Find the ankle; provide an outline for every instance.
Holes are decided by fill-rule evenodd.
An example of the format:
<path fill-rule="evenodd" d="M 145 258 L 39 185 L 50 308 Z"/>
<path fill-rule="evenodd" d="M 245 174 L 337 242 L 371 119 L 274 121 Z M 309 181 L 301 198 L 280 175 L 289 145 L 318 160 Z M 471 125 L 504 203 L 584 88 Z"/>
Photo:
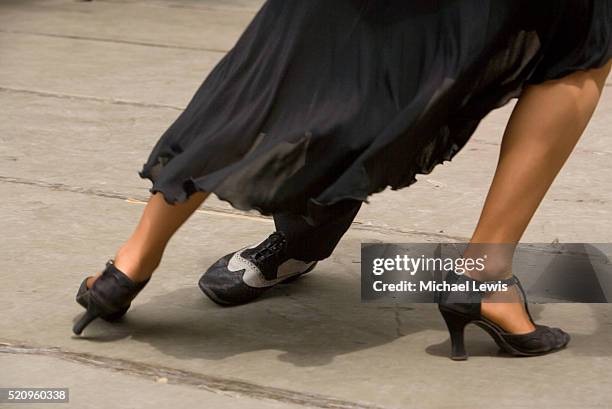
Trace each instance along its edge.
<path fill-rule="evenodd" d="M 159 253 L 155 254 L 148 254 L 140 249 L 134 247 L 129 245 L 123 245 L 118 251 L 113 262 L 117 268 L 135 282 L 141 282 L 150 278 L 158 266 L 161 260 L 161 256 Z"/>
<path fill-rule="evenodd" d="M 496 243 L 492 244 L 474 243 L 470 243 L 463 255 L 465 259 L 474 261 L 474 268 L 469 269 L 464 273 L 469 277 L 481 281 L 493 281 L 506 279 L 512 277 L 512 262 L 515 246 L 514 244 L 508 244 Z"/>

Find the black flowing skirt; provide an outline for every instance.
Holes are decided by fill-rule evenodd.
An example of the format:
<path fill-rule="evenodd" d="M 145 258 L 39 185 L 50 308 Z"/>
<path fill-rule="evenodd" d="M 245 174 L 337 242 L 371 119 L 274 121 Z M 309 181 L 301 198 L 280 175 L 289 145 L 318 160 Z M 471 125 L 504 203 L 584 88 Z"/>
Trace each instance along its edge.
<path fill-rule="evenodd" d="M 183 202 L 196 191 L 211 192 L 240 210 L 256 209 L 265 215 L 284 212 L 313 218 L 326 207 L 345 200 L 367 201 L 368 196 L 389 187 L 397 190 L 413 183 L 417 174 L 428 174 L 437 164 L 450 160 L 466 143 L 482 119 L 494 109 L 519 96 L 526 85 L 556 79 L 577 71 L 603 66 L 612 56 L 612 0 L 268 0 L 233 48 L 210 73 L 185 110 L 159 140 L 139 175 L 153 182 L 152 192 L 161 192 L 169 203 Z"/>

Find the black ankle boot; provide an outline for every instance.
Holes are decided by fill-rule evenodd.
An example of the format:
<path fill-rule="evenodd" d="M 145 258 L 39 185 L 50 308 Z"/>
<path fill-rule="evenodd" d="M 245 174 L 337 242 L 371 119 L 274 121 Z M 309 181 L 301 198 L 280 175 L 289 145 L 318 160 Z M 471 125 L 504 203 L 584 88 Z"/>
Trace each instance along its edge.
<path fill-rule="evenodd" d="M 482 316 L 481 308 L 483 293 L 475 291 L 461 292 L 441 292 L 439 302 L 439 309 L 448 327 L 452 344 L 451 359 L 456 360 L 467 360 L 468 356 L 464 345 L 464 328 L 471 323 L 475 324 L 487 332 L 502 350 L 514 356 L 537 356 L 549 353 L 565 347 L 570 342 L 570 336 L 560 329 L 535 324 L 529 310 L 525 292 L 517 277 L 513 277 L 506 280 L 495 281 L 509 286 L 515 286 L 519 289 L 527 314 L 536 329 L 529 334 L 515 334 L 509 333 L 496 323 Z M 462 275 L 451 272 L 445 281 L 450 284 L 466 284 L 472 288 L 474 282 L 478 285 L 483 283 Z"/>
<path fill-rule="evenodd" d="M 136 283 L 118 269 L 117 269 L 112 260 L 106 263 L 106 267 L 101 276 L 98 277 L 91 288 L 87 288 L 87 277 L 82 283 L 76 295 L 76 301 L 87 310 L 83 316 L 76 323 L 72 329 L 75 334 L 80 335 L 85 328 L 89 324 L 98 317 L 110 321 L 114 321 L 120 319 L 128 310 L 132 301 L 145 286 L 149 280 L 140 283 Z"/>

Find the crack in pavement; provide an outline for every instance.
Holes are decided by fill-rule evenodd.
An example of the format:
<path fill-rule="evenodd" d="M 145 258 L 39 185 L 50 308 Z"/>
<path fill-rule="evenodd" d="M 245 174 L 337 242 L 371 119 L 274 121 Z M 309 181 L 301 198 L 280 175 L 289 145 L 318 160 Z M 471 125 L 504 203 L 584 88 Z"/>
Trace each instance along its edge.
<path fill-rule="evenodd" d="M 29 94 L 43 97 L 47 97 L 63 99 L 79 100 L 83 100 L 122 105 L 127 105 L 148 108 L 156 108 L 169 109 L 183 111 L 185 107 L 163 104 L 156 104 L 125 100 L 104 98 L 92 96 L 59 93 L 39 90 L 34 90 L 11 87 L 0 85 L 0 92 L 17 93 Z"/>
<path fill-rule="evenodd" d="M 262 400 L 267 400 L 308 407 L 327 409 L 383 409 L 382 407 L 364 403 L 352 402 L 321 395 L 294 391 L 280 388 L 264 386 L 249 382 L 204 374 L 145 363 L 85 353 L 74 352 L 55 347 L 40 347 L 4 341 L 0 343 L 0 353 L 18 355 L 34 355 L 51 357 L 96 368 L 100 368 L 148 379 L 155 381 L 160 378 L 166 378 L 169 384 L 181 385 L 194 387 L 215 393 L 233 397 L 243 397 Z"/>
<path fill-rule="evenodd" d="M 54 183 L 0 175 L 0 182 L 25 185 L 53 190 L 87 195 L 91 196 L 115 199 L 119 199 L 134 204 L 147 204 L 147 198 L 142 197 L 136 198 L 123 193 L 105 190 L 67 185 L 62 183 Z M 203 206 L 203 209 L 197 212 L 201 212 L 225 216 L 245 218 L 259 221 L 272 222 L 270 217 L 253 214 L 248 214 L 238 211 L 209 206 Z"/>
<path fill-rule="evenodd" d="M 206 11 L 223 12 L 233 12 L 254 14 L 262 7 L 252 7 L 244 5 L 226 6 L 196 5 L 182 4 L 179 2 L 169 3 L 165 2 L 163 3 L 147 0 L 149 1 L 138 1 L 140 2 L 133 1 L 130 3 L 142 6 L 165 8 L 175 8 Z M 114 0 L 95 0 L 99 3 L 116 4 L 125 4 L 120 0 L 118 1 Z"/>
<path fill-rule="evenodd" d="M 25 185 L 58 191 L 89 195 L 90 196 L 124 200 L 131 204 L 145 205 L 148 198 L 134 198 L 123 193 L 92 188 L 72 186 L 61 183 L 54 183 L 0 175 L 0 182 Z M 377 225 L 370 222 L 353 221 L 351 229 L 389 235 L 395 234 L 419 236 L 424 237 L 424 242 L 433 243 L 465 243 L 470 240 L 465 237 L 403 229 L 385 225 Z M 268 223 L 274 222 L 271 217 L 258 214 L 248 213 L 236 210 L 204 205 L 197 212 L 218 216 L 239 218 Z M 583 257 L 589 253 L 571 250 L 556 246 L 554 241 L 552 248 L 539 247 L 536 243 L 522 243 L 524 251 L 546 254 L 559 254 Z M 379 242 L 375 239 L 370 242 Z"/>
<path fill-rule="evenodd" d="M 25 185 L 64 192 L 83 194 L 91 196 L 123 200 L 131 204 L 146 205 L 147 197 L 135 198 L 120 192 L 109 191 L 98 189 L 72 186 L 61 183 L 54 183 L 0 175 L 0 182 Z M 403 235 L 422 236 L 427 243 L 447 243 L 452 244 L 465 243 L 470 240 L 465 237 L 403 229 L 385 225 L 377 225 L 370 222 L 353 221 L 351 229 L 388 235 L 396 234 Z M 251 213 L 247 213 L 237 210 L 204 205 L 201 209 L 195 212 L 209 214 L 214 216 L 233 217 L 268 223 L 273 223 L 272 217 Z M 522 251 L 546 254 L 559 254 L 583 257 L 589 253 L 562 248 L 553 243 L 551 248 L 541 247 L 536 243 L 523 243 Z M 372 240 L 370 242 L 383 242 Z"/>
<path fill-rule="evenodd" d="M 52 190 L 64 191 L 102 197 L 126 200 L 130 200 L 129 197 L 121 193 L 90 188 L 78 187 L 69 186 L 61 183 L 52 183 L 48 182 L 31 180 L 22 178 L 0 176 L 0 180 L 1 182 L 26 185 L 45 188 Z"/>
<path fill-rule="evenodd" d="M 398 304 L 395 304 L 394 309 L 394 316 L 396 327 L 396 334 L 399 338 L 405 335 L 402 330 L 402 323 L 400 314 L 400 310 L 397 308 Z"/>
<path fill-rule="evenodd" d="M 148 199 L 143 197 L 135 198 L 124 193 L 99 189 L 66 185 L 62 183 L 55 183 L 0 175 L 0 182 L 25 185 L 58 191 L 89 195 L 90 196 L 124 200 L 131 204 L 145 205 Z M 469 238 L 444 234 L 403 229 L 387 225 L 376 225 L 371 222 L 353 221 L 351 229 L 388 235 L 405 235 L 420 236 L 424 238 L 423 242 L 434 243 L 467 243 Z M 238 210 L 219 208 L 221 207 L 203 205 L 201 209 L 195 212 L 209 214 L 215 216 L 232 217 L 267 223 L 273 223 L 272 217 L 251 213 L 246 213 Z M 585 256 L 587 253 L 558 248 L 554 246 L 550 249 L 536 246 L 532 243 L 523 243 L 523 251 L 529 251 L 537 253 Z M 370 242 L 377 242 L 376 239 Z"/>
<path fill-rule="evenodd" d="M 163 44 L 143 41 L 129 40 L 88 36 L 51 33 L 16 30 L 4 30 L 0 29 L 0 33 L 38 36 L 54 38 L 70 39 L 74 40 L 85 41 L 101 42 L 115 44 L 121 44 L 170 49 L 188 50 L 195 51 L 201 51 L 217 53 L 228 53 L 228 49 L 213 48 L 192 46 L 188 46 L 169 44 Z"/>
<path fill-rule="evenodd" d="M 0 175 L 0 182 L 26 185 L 60 191 L 114 199 L 118 199 L 137 204 L 147 204 L 147 199 L 143 197 L 137 198 L 129 196 L 124 193 L 85 187 L 72 186 L 61 183 L 54 183 L 28 179 L 16 177 L 12 177 Z M 458 241 L 463 242 L 467 240 L 466 238 L 438 233 L 433 233 L 401 229 L 390 226 L 375 225 L 370 222 L 366 222 L 354 221 L 352 225 L 353 229 L 384 234 L 400 234 L 422 236 L 430 240 Z M 241 211 L 226 209 L 204 205 L 202 210 L 197 211 L 219 216 L 223 216 L 244 218 L 255 221 L 264 221 L 269 223 L 273 220 L 269 217 L 256 214 L 247 214 Z"/>
<path fill-rule="evenodd" d="M 163 109 L 169 109 L 182 112 L 187 106 L 181 106 L 166 104 L 160 104 L 109 98 L 105 98 L 92 96 L 73 94 L 68 94 L 49 91 L 28 89 L 24 88 L 17 88 L 4 85 L 0 85 L 0 92 L 27 94 L 43 97 L 73 100 L 91 101 L 96 102 L 119 105 L 125 105 L 144 108 Z M 575 152 L 605 156 L 612 155 L 612 152 L 588 149 L 577 146 Z M 491 146 L 500 147 L 499 142 L 492 142 L 479 138 L 474 137 L 471 141 L 472 146 Z M 580 202 L 578 199 L 576 202 Z"/>

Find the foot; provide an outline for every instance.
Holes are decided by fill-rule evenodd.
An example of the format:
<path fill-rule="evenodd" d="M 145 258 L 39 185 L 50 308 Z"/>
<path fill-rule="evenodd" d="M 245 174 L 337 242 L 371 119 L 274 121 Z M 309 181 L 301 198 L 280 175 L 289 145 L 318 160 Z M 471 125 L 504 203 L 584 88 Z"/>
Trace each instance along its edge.
<path fill-rule="evenodd" d="M 495 323 L 508 333 L 519 335 L 531 333 L 537 329 L 531 318 L 526 308 L 524 296 L 517 285 L 513 285 L 505 292 L 489 292 L 483 297 L 480 309 L 482 316 Z M 488 276 L 494 276 L 489 271 Z"/>
<path fill-rule="evenodd" d="M 496 323 L 509 333 L 514 334 L 525 334 L 533 332 L 536 328 L 530 319 L 522 303 L 489 303 L 483 302 L 481 305 L 481 312 L 484 317 Z"/>
<path fill-rule="evenodd" d="M 529 313 L 525 294 L 517 279 L 516 284 L 505 293 L 488 293 L 480 306 L 480 312 L 483 317 L 499 326 L 505 333 L 501 348 L 513 354 L 526 355 L 539 355 L 564 348 L 570 342 L 570 336 L 559 328 L 553 328 L 536 324 Z"/>
<path fill-rule="evenodd" d="M 227 255 L 220 259 L 207 270 L 199 281 L 199 287 L 210 299 L 218 304 L 226 306 L 243 304 L 253 301 L 266 291 L 280 283 L 293 279 L 312 270 L 317 262 L 305 262 L 289 258 L 286 253 L 287 242 L 283 233 L 275 232 L 262 242 Z"/>
<path fill-rule="evenodd" d="M 87 289 L 93 288 L 92 287 L 93 285 L 97 279 L 101 276 L 102 272 L 98 272 L 93 276 L 87 277 L 86 283 Z"/>
<path fill-rule="evenodd" d="M 159 255 L 148 256 L 144 255 L 139 251 L 126 244 L 119 249 L 114 259 L 113 264 L 135 283 L 140 283 L 149 280 L 159 264 L 160 259 Z M 86 283 L 87 288 L 90 289 L 98 278 L 101 276 L 102 272 L 99 272 L 94 275 L 87 278 Z"/>
<path fill-rule="evenodd" d="M 80 335 L 84 328 L 97 318 L 101 318 L 107 321 L 115 321 L 121 319 L 130 308 L 131 302 L 144 287 L 148 281 L 140 282 L 135 282 L 117 268 L 111 260 L 107 263 L 104 271 L 96 277 L 88 277 L 82 282 L 76 295 L 76 302 L 86 309 L 85 314 L 77 321 L 73 327 L 73 331 L 76 335 Z M 87 283 L 91 281 L 95 281 L 96 285 L 89 288 Z"/>
<path fill-rule="evenodd" d="M 439 308 L 450 332 L 452 348 L 451 358 L 455 360 L 466 360 L 468 356 L 464 344 L 464 329 L 468 324 L 473 323 L 487 332 L 502 350 L 513 356 L 538 356 L 562 349 L 567 346 L 571 337 L 561 329 L 535 324 L 530 314 L 525 291 L 517 278 L 513 276 L 502 281 L 509 286 L 509 290 L 501 292 L 453 291 L 441 292 L 439 296 Z M 445 279 L 450 284 L 467 284 L 473 279 L 466 276 L 450 273 Z"/>

